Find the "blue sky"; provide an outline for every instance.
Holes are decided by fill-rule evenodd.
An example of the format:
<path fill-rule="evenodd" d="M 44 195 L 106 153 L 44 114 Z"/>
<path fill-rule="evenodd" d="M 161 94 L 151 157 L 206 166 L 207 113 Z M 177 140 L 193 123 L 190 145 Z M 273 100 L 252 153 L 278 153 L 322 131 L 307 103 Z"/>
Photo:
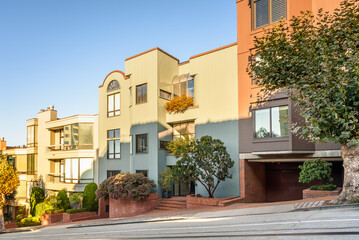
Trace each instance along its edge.
<path fill-rule="evenodd" d="M 0 0 L 0 7 L 0 137 L 5 137 L 9 146 L 26 144 L 26 119 L 34 118 L 41 109 L 54 104 L 60 118 L 78 114 L 98 114 L 98 88 L 108 73 L 114 70 L 124 70 L 124 59 L 152 48 L 159 47 L 185 62 L 190 56 L 216 48 L 236 41 L 236 0 L 68 0 Z"/>

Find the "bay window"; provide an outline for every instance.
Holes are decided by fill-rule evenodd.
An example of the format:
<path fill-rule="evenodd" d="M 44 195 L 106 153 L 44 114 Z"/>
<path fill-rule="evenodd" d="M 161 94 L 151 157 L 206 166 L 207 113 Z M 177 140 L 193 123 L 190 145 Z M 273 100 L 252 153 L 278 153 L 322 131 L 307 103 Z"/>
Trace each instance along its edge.
<path fill-rule="evenodd" d="M 194 98 L 194 77 L 192 76 L 188 73 L 189 74 L 183 74 L 179 76 L 175 76 L 172 83 L 172 89 L 173 97 L 181 96 L 186 95 L 187 97 L 191 97 Z"/>
<path fill-rule="evenodd" d="M 65 159 L 61 160 L 61 164 L 60 171 L 62 178 L 61 176 L 61 181 L 65 182 L 66 183 L 88 183 L 93 182 L 93 159 L 91 158 L 67 158 L 69 159 Z"/>
<path fill-rule="evenodd" d="M 263 109 L 256 110 L 254 111 L 255 125 L 255 138 L 268 138 L 285 137 L 289 136 L 288 113 L 288 106 L 282 106 L 278 107 L 275 107 Z"/>

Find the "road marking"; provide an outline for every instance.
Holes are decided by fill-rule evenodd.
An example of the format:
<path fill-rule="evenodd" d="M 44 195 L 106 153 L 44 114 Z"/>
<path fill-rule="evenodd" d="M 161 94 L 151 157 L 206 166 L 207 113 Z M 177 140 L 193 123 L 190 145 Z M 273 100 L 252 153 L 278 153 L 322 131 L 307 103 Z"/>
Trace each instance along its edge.
<path fill-rule="evenodd" d="M 191 226 L 183 227 L 175 227 L 159 228 L 143 229 L 142 232 L 154 231 L 175 230 L 201 229 L 207 229 L 235 227 L 261 226 L 272 225 L 279 225 L 300 224 L 309 223 L 342 222 L 359 221 L 356 217 L 355 219 L 342 219 L 320 220 L 312 220 L 298 221 L 276 222 L 255 223 L 241 224 L 237 224 L 213 226 L 197 226 L 189 227 Z M 113 231 L 93 232 L 89 232 L 86 234 L 86 232 L 76 233 L 65 233 L 61 234 L 61 237 L 66 236 L 73 236 L 84 235 L 84 234 L 89 235 L 93 234 L 94 235 L 102 234 L 117 233 L 121 233 L 136 232 L 140 233 L 142 231 L 139 229 L 133 229 L 131 230 L 119 230 Z M 54 234 L 46 234 L 42 235 L 37 235 L 36 238 L 45 237 L 54 237 Z M 17 239 L 22 238 L 31 238 L 31 236 L 16 236 Z M 2 236 L 1 239 L 9 238 L 14 238 L 14 236 L 10 237 Z"/>

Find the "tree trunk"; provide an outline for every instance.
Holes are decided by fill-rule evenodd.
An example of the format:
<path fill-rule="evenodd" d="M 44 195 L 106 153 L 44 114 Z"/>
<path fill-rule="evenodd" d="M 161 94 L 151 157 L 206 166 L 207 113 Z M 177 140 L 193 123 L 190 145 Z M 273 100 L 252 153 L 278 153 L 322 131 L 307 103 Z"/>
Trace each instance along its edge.
<path fill-rule="evenodd" d="M 342 192 L 339 196 L 335 201 L 337 203 L 348 203 L 359 200 L 359 146 L 349 147 L 345 145 L 341 147 L 341 155 L 343 159 L 344 175 L 344 179 Z"/>
<path fill-rule="evenodd" d="M 0 225 L 1 231 L 0 232 L 4 232 L 5 230 L 4 220 L 3 213 L 3 207 L 0 207 L 0 221 L 1 227 Z"/>

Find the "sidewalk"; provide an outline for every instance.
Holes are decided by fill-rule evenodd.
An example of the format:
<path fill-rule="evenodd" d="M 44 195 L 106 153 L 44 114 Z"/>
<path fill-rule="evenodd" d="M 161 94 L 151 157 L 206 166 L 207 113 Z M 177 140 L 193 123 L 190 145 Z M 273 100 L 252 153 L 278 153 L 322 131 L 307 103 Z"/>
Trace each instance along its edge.
<path fill-rule="evenodd" d="M 196 217 L 201 218 L 205 217 L 207 218 L 225 216 L 243 215 L 252 214 L 262 214 L 286 212 L 297 210 L 299 206 L 316 206 L 318 202 L 324 202 L 332 200 L 336 198 L 336 196 L 329 196 L 329 197 L 306 199 L 291 201 L 276 202 L 254 203 L 237 203 L 224 207 L 211 207 L 192 209 L 162 210 L 155 210 L 139 215 L 131 217 L 115 218 L 104 218 L 67 223 L 59 223 L 45 226 L 29 227 L 25 229 L 10 229 L 9 232 L 16 231 L 31 231 L 31 229 L 36 229 L 53 226 L 69 225 L 69 228 L 86 227 L 106 225 L 125 224 L 149 222 L 170 221 Z"/>

